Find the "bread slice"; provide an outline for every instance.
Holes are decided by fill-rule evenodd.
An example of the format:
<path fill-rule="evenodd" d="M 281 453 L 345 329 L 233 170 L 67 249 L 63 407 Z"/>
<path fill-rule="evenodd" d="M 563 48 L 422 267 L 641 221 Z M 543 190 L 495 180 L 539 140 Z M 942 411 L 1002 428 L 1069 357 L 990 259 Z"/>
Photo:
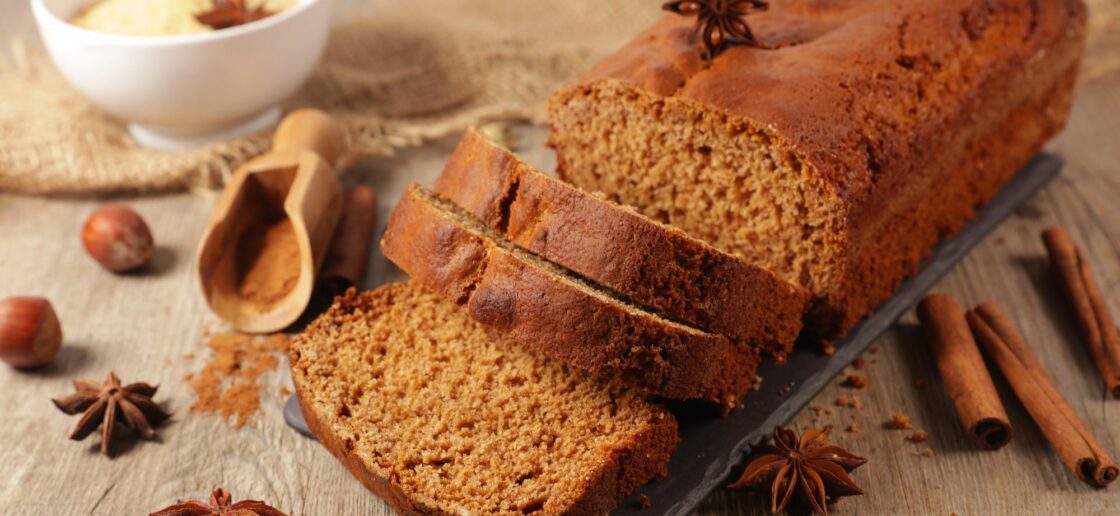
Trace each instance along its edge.
<path fill-rule="evenodd" d="M 505 234 L 512 242 L 544 258 L 618 292 L 637 303 L 699 327 L 762 348 L 780 360 L 793 348 L 810 298 L 808 291 L 778 278 L 768 272 L 633 211 L 549 177 L 471 129 L 466 132 L 433 188 L 436 192 L 480 218 L 492 228 Z"/>
<path fill-rule="evenodd" d="M 533 353 L 485 329 L 456 306 L 414 283 L 400 283 L 359 294 L 352 289 L 293 341 L 290 354 L 294 384 L 303 413 L 317 438 L 358 480 L 402 514 L 605 514 L 633 490 L 666 472 L 669 456 L 678 439 L 675 418 L 660 406 L 646 402 L 637 392 L 599 381 L 576 369 Z"/>
<path fill-rule="evenodd" d="M 670 14 L 551 97 L 550 144 L 557 152 L 557 175 L 580 188 L 596 191 L 761 266 L 812 291 L 816 298 L 808 329 L 824 337 L 842 334 L 887 299 L 941 240 L 955 233 L 1063 126 L 1070 107 L 1086 33 L 1086 7 L 1081 0 L 980 1 L 782 0 L 747 19 L 761 46 L 736 45 L 705 63 L 693 34 L 694 19 Z"/>
<path fill-rule="evenodd" d="M 728 407 L 736 405 L 753 383 L 759 356 L 756 350 L 738 349 L 725 337 L 675 322 L 635 306 L 616 294 L 591 283 L 516 246 L 461 209 L 414 183 L 404 194 L 391 215 L 382 243 L 382 253 L 419 282 L 466 308 L 474 319 L 507 333 L 515 342 L 595 373 L 599 377 L 627 382 L 670 399 L 703 399 Z"/>

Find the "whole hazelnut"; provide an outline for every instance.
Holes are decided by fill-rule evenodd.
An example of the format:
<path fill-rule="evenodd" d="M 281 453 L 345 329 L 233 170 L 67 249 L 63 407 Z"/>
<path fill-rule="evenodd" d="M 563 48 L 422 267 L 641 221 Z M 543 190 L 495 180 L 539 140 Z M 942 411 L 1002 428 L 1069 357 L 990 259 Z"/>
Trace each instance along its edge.
<path fill-rule="evenodd" d="M 16 368 L 34 368 L 43 366 L 50 362 L 59 350 L 62 340 L 62 333 L 58 318 L 50 302 L 43 298 L 18 296 L 0 300 L 0 359 Z"/>
<path fill-rule="evenodd" d="M 105 268 L 114 272 L 126 272 L 137 268 L 148 262 L 154 252 L 154 242 L 148 226 L 138 214 L 127 206 L 116 204 L 101 207 L 92 213 L 87 220 L 82 230 L 82 242 L 88 253 Z"/>

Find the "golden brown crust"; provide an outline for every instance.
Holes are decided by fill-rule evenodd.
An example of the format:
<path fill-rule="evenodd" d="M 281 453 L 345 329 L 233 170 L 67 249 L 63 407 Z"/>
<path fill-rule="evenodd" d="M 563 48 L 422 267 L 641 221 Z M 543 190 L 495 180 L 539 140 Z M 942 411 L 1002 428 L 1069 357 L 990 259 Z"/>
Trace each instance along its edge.
<path fill-rule="evenodd" d="M 705 65 L 690 37 L 691 20 L 669 15 L 552 98 L 551 108 L 559 174 L 565 179 L 568 157 L 585 151 L 561 136 L 556 119 L 570 102 L 600 84 L 622 83 L 631 93 L 619 101 L 647 100 L 698 117 L 721 120 L 729 139 L 746 132 L 764 135 L 779 151 L 788 153 L 841 201 L 845 227 L 837 233 L 845 248 L 836 255 L 842 264 L 830 286 L 813 291 L 818 298 L 811 323 L 818 334 L 831 337 L 848 329 L 891 294 L 940 240 L 956 232 L 1064 123 L 1085 36 L 1086 9 L 1080 0 L 949 0 L 934 2 L 905 2 L 897 0 L 790 0 L 771 4 L 769 11 L 750 16 L 751 27 L 765 48 L 734 47 Z"/>
<path fill-rule="evenodd" d="M 762 348 L 779 357 L 789 352 L 801 328 L 801 319 L 808 307 L 809 293 L 735 257 L 641 215 L 546 176 L 473 130 L 466 132 L 435 185 L 435 191 L 482 219 L 495 230 L 503 232 L 516 244 L 668 316 L 726 336 L 747 346 Z"/>
<path fill-rule="evenodd" d="M 413 185 L 401 198 L 390 219 L 382 243 L 382 253 L 417 280 L 448 299 L 465 306 L 473 318 L 505 333 L 518 343 L 606 378 L 626 382 L 669 399 L 704 399 L 725 406 L 735 406 L 752 385 L 759 358 L 757 353 L 736 348 L 727 338 L 664 320 L 650 313 L 595 294 L 520 254 L 512 252 L 489 238 L 477 235 L 422 196 L 420 187 Z"/>
<path fill-rule="evenodd" d="M 879 174 L 897 175 L 921 168 L 911 158 L 935 150 L 912 147 L 921 141 L 935 139 L 939 131 L 955 122 L 947 116 L 992 82 L 1038 58 L 1037 52 L 1084 37 L 1085 7 L 1081 0 L 944 0 L 936 2 L 912 2 L 896 0 L 852 0 L 822 3 L 817 0 L 786 0 L 750 17 L 751 28 L 765 48 L 737 46 L 718 56 L 710 65 L 703 64 L 691 36 L 693 20 L 671 14 L 587 73 L 575 86 L 599 79 L 618 79 L 660 96 L 688 99 L 722 114 L 766 128 L 798 150 L 798 154 L 855 207 L 862 206 L 880 180 Z M 962 68 L 955 71 L 926 69 L 951 63 Z M 919 88 L 931 89 L 922 96 L 905 95 Z M 938 86 L 960 92 L 935 95 Z M 960 84 L 932 84 L 950 78 Z M 909 113 L 910 105 L 927 113 Z"/>

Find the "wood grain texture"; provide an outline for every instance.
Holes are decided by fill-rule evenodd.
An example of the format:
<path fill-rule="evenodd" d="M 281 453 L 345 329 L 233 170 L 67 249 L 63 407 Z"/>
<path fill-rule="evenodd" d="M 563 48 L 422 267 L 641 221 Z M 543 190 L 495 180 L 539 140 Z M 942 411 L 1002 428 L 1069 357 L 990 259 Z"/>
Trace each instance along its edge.
<path fill-rule="evenodd" d="M 0 431 L 0 514 L 143 514 L 181 498 L 205 497 L 216 484 L 226 486 L 236 497 L 259 498 L 297 515 L 391 514 L 386 505 L 363 489 L 318 443 L 301 437 L 282 423 L 280 386 L 290 386 L 285 364 L 262 379 L 262 411 L 240 431 L 231 430 L 218 417 L 188 412 L 193 397 L 182 375 L 200 369 L 205 358 L 203 330 L 222 328 L 204 307 L 190 273 L 190 263 L 214 199 L 190 194 L 124 199 L 148 220 L 160 249 L 145 273 L 117 277 L 100 269 L 82 250 L 78 237 L 83 218 L 105 199 L 41 199 L 0 195 L 0 297 L 18 294 L 46 296 L 56 305 L 67 343 L 54 363 L 45 370 L 25 374 L 0 366 L 0 412 L 6 416 Z M 1014 427 L 1011 445 L 997 452 L 982 451 L 968 440 L 940 383 L 912 311 L 877 342 L 878 353 L 866 355 L 871 385 L 862 391 L 839 386 L 839 379 L 815 400 L 823 414 L 808 409 L 793 422 L 798 428 L 832 423 L 834 440 L 871 459 L 852 476 L 868 495 L 846 499 L 835 507 L 835 514 L 1114 514 L 1120 512 L 1120 485 L 1097 491 L 1080 483 L 1065 469 L 999 374 L 994 377 Z M 1039 233 L 1050 224 L 1063 224 L 1086 253 L 1115 316 L 1120 316 L 1120 129 L 1120 73 L 1113 70 L 1080 84 L 1069 128 L 1049 148 L 1066 159 L 1065 174 L 1009 219 L 940 283 L 936 290 L 953 293 L 967 307 L 988 299 L 998 301 L 1017 324 L 1072 406 L 1111 453 L 1120 456 L 1120 402 L 1107 400 L 1093 364 L 1048 267 Z M 141 442 L 112 459 L 97 454 L 95 438 L 77 444 L 64 437 L 78 420 L 56 411 L 48 398 L 69 392 L 71 378 L 103 378 L 108 369 L 117 369 L 123 380 L 160 383 L 156 400 L 175 413 L 155 442 Z M 344 179 L 374 187 L 384 216 L 410 179 L 431 184 L 455 144 L 453 137 L 388 158 L 365 161 Z M 700 511 L 705 514 L 764 514 L 767 497 L 721 490 Z M 535 165 L 551 170 L 553 157 L 543 149 L 544 129 L 519 127 L 520 151 Z M 15 32 L 27 33 L 22 0 L 1 0 L 0 42 Z M 909 443 L 906 431 L 885 430 L 880 425 L 899 410 L 931 435 L 925 443 Z M 369 286 L 400 277 L 395 268 L 375 252 L 370 263 Z M 855 394 L 862 400 L 862 409 L 834 407 L 836 397 Z M 1120 55 L 1120 37 L 1097 39 L 1112 42 L 1111 56 Z M 854 415 L 860 432 L 845 432 Z M 920 455 L 927 446 L 934 457 Z"/>

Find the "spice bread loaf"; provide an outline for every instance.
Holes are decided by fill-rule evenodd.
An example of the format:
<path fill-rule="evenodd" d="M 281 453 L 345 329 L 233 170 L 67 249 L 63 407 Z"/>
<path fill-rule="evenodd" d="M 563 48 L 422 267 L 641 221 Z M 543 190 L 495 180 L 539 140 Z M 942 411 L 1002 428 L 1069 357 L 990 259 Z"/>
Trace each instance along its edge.
<path fill-rule="evenodd" d="M 887 298 L 939 241 L 957 232 L 1065 123 L 1085 36 L 1086 12 L 1081 0 L 848 0 L 844 1 L 784 0 L 746 19 L 763 47 L 734 46 L 706 63 L 692 35 L 694 20 L 670 14 L 550 98 L 550 144 L 557 152 L 559 177 L 583 189 L 599 191 L 660 221 L 666 222 L 810 289 L 816 297 L 809 325 L 822 337 L 842 333 Z"/>
<path fill-rule="evenodd" d="M 473 318 L 506 334 L 521 345 L 589 371 L 602 378 L 630 383 L 667 399 L 705 399 L 728 408 L 735 406 L 751 387 L 759 359 L 758 350 L 737 348 L 726 337 L 666 319 L 632 304 L 620 296 L 517 247 L 465 211 L 414 183 L 401 197 L 391 216 L 382 241 L 382 253 L 412 277 L 451 301 L 464 306 Z"/>
<path fill-rule="evenodd" d="M 748 263 L 638 213 L 549 177 L 471 129 L 466 132 L 435 184 L 434 191 L 468 211 L 519 246 L 665 315 L 765 350 L 780 360 L 793 348 L 809 301 L 809 292 Z"/>
<path fill-rule="evenodd" d="M 638 392 L 596 380 L 580 370 L 533 353 L 482 327 L 455 305 L 414 283 L 400 283 L 359 294 L 352 289 L 293 341 L 290 352 L 294 384 L 304 416 L 318 439 L 357 479 L 403 514 L 604 514 L 635 489 L 666 472 L 668 458 L 678 439 L 675 418 L 660 406 L 646 402 Z"/>

